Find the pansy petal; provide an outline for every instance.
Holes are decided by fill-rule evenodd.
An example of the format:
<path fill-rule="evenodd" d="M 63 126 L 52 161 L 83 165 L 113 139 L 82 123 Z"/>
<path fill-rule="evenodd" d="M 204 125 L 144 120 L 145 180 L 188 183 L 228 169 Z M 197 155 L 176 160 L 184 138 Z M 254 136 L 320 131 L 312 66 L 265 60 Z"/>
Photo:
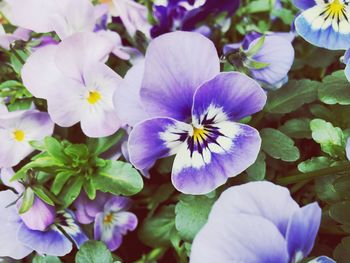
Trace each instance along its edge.
<path fill-rule="evenodd" d="M 104 213 L 100 213 L 96 216 L 95 220 L 94 231 L 94 239 L 103 241 L 111 251 L 115 250 L 121 245 L 123 237 L 122 234 L 117 230 L 115 225 L 111 224 L 105 224 L 104 221 L 104 217 L 105 217 Z"/>
<path fill-rule="evenodd" d="M 53 256 L 63 256 L 69 253 L 72 249 L 72 243 L 55 227 L 53 227 L 49 230 L 44 232 L 42 231 L 31 230 L 22 224 L 19 229 L 17 233 L 17 237 L 20 242 L 26 245 L 40 254 L 45 254 Z"/>
<path fill-rule="evenodd" d="M 262 110 L 266 102 L 266 97 L 265 93 L 258 83 L 252 79 L 241 73 L 235 72 L 229 73 L 221 73 L 213 79 L 200 86 L 194 96 L 193 115 L 196 119 L 200 121 L 207 115 L 211 115 L 210 110 L 214 108 L 221 111 L 215 116 L 211 116 L 207 118 L 215 117 L 217 121 L 234 120 L 236 121 Z"/>
<path fill-rule="evenodd" d="M 304 10 L 312 7 L 317 4 L 316 3 L 315 0 L 294 0 L 292 1 L 295 6 L 300 9 Z"/>
<path fill-rule="evenodd" d="M 213 220 L 208 222 L 200 231 L 195 238 L 192 245 L 190 259 L 190 263 L 215 262 L 228 263 L 232 262 L 257 263 L 288 263 L 288 253 L 286 247 L 286 243 L 283 237 L 276 227 L 272 223 L 265 219 L 260 217 L 243 214 L 234 214 L 226 213 L 225 218 L 220 218 L 220 221 Z M 217 218 L 213 212 L 211 212 L 211 218 Z"/>
<path fill-rule="evenodd" d="M 187 144 L 182 145 L 175 158 L 172 171 L 172 181 L 175 188 L 184 193 L 189 194 L 207 194 L 226 182 L 228 178 L 238 175 L 254 163 L 260 150 L 261 140 L 258 131 L 251 127 L 246 125 L 230 122 L 222 122 L 216 126 L 222 135 L 216 138 L 215 142 L 208 143 L 208 147 L 204 148 L 202 153 L 195 151 L 191 151 Z"/>
<path fill-rule="evenodd" d="M 142 60 L 131 68 L 127 73 L 124 78 L 121 84 L 121 87 L 115 91 L 114 98 L 114 104 L 119 117 L 122 121 L 131 126 L 133 126 L 137 123 L 148 118 L 149 118 L 143 107 L 141 102 L 140 91 L 142 83 L 144 72 L 144 61 Z"/>
<path fill-rule="evenodd" d="M 145 72 L 141 92 L 142 101 L 146 111 L 153 117 L 171 117 L 183 121 L 187 119 L 191 116 L 191 109 L 193 101 L 193 95 L 196 89 L 202 84 L 217 75 L 220 70 L 220 65 L 218 56 L 214 44 L 208 39 L 198 33 L 177 31 L 176 32 L 165 34 L 153 40 L 147 49 L 145 61 Z"/>
<path fill-rule="evenodd" d="M 287 231 L 288 223 L 293 214 L 299 210 L 299 206 L 292 198 L 287 188 L 276 185 L 270 182 L 265 181 L 263 182 L 252 182 L 227 189 L 220 197 L 214 205 L 212 209 L 212 213 L 217 218 L 226 214 L 244 214 L 258 216 L 265 218 L 270 221 L 273 222 L 283 235 L 285 235 Z"/>
<path fill-rule="evenodd" d="M 350 45 L 350 22 L 343 16 L 339 17 L 339 22 L 336 15 L 332 16 L 328 16 L 325 10 L 325 4 L 320 4 L 313 7 L 304 11 L 299 15 L 295 21 L 295 25 L 297 33 L 301 36 L 307 41 L 316 46 L 325 48 L 333 50 L 346 50 Z M 343 12 L 347 12 L 348 17 L 350 14 L 347 9 Z"/>
<path fill-rule="evenodd" d="M 309 263 L 335 263 L 337 262 L 332 259 L 326 256 L 321 256 L 319 257 L 318 257 L 310 261 L 307 262 Z"/>
<path fill-rule="evenodd" d="M 131 162 L 137 169 L 142 170 L 151 167 L 157 159 L 163 158 L 175 154 L 178 148 L 183 142 L 182 134 L 186 134 L 191 127 L 190 125 L 178 121 L 170 118 L 155 118 L 147 120 L 136 125 L 129 135 L 128 147 Z"/>
<path fill-rule="evenodd" d="M 39 141 L 43 139 L 47 136 L 48 136 L 52 135 L 54 128 L 54 124 L 49 115 L 45 112 L 40 112 L 36 110 L 28 110 L 22 117 L 20 121 L 20 123 L 17 127 L 17 128 L 22 130 L 25 132 L 26 140 L 29 141 L 35 140 Z"/>
<path fill-rule="evenodd" d="M 289 254 L 293 257 L 298 257 L 302 258 L 307 256 L 311 251 L 313 247 L 316 236 L 320 225 L 321 219 L 322 210 L 317 203 L 313 203 L 303 207 L 299 210 L 294 213 L 289 223 L 286 236 Z"/>
<path fill-rule="evenodd" d="M 57 68 L 54 60 L 57 49 L 57 45 L 49 45 L 43 47 L 32 53 L 25 63 L 22 69 L 21 74 L 23 81 L 24 86 L 29 90 L 31 94 L 38 98 L 46 98 L 50 96 L 58 88 L 57 83 L 62 83 L 61 80 L 65 78 Z"/>
<path fill-rule="evenodd" d="M 129 209 L 131 205 L 131 200 L 128 198 L 120 196 L 117 196 L 113 197 L 105 203 L 104 210 L 107 211 L 118 212 L 120 211 Z"/>
<path fill-rule="evenodd" d="M 9 190 L 5 191 L 0 191 L 0 217 L 1 221 L 0 228 L 0 257 L 10 257 L 16 259 L 21 259 L 25 257 L 33 251 L 18 240 L 16 235 L 21 224 L 20 220 L 18 216 L 16 207 L 14 206 L 6 207 L 10 204 L 16 201 L 18 197 L 16 194 Z"/>
<path fill-rule="evenodd" d="M 120 233 L 121 232 L 124 236 L 127 232 L 128 231 L 132 231 L 136 229 L 138 222 L 138 220 L 135 214 L 128 212 L 122 211 L 124 212 L 119 212 L 116 217 L 116 227 Z"/>
<path fill-rule="evenodd" d="M 7 185 L 6 186 L 14 188 L 17 192 L 18 193 L 22 193 L 24 190 L 24 185 L 17 181 L 13 181 L 13 183 L 11 180 L 15 173 L 13 169 L 11 168 L 4 168 L 0 170 L 0 178 L 3 184 Z"/>
<path fill-rule="evenodd" d="M 348 138 L 346 146 L 346 155 L 348 160 L 350 161 L 350 138 Z"/>
<path fill-rule="evenodd" d="M 109 54 L 114 48 L 112 43 L 104 38 L 95 33 L 89 32 L 81 32 L 73 35 L 69 37 L 64 39 L 59 45 L 56 53 L 55 54 L 55 61 L 57 66 L 65 75 L 77 80 L 80 81 L 82 80 L 82 76 L 86 65 L 97 62 L 106 60 Z"/>

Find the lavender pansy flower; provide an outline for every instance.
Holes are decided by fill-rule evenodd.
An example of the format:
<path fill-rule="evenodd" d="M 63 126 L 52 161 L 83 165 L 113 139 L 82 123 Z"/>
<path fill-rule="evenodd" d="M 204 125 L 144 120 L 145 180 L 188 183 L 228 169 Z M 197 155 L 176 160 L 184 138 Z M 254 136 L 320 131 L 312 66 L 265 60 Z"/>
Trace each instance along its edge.
<path fill-rule="evenodd" d="M 294 60 L 294 56 L 295 52 L 291 43 L 293 39 L 289 33 L 282 35 L 282 33 L 276 33 L 263 36 L 259 33 L 253 32 L 246 36 L 241 44 L 225 45 L 224 51 L 230 63 L 231 63 L 239 70 L 245 71 L 264 85 L 264 88 L 270 89 L 279 88 L 281 83 L 285 80 Z"/>
<path fill-rule="evenodd" d="M 72 249 L 72 242 L 64 235 L 66 234 L 70 236 L 70 237 L 78 247 L 88 239 L 77 224 L 73 216 L 69 211 L 59 211 L 55 218 L 55 222 L 46 228 L 45 231 L 41 231 L 30 229 L 20 217 L 16 205 L 8 206 L 17 200 L 18 196 L 8 189 L 7 191 L 0 192 L 0 218 L 2 223 L 0 226 L 0 257 L 9 257 L 17 259 L 21 259 L 25 257 L 33 251 L 35 251 L 40 254 L 45 254 L 55 256 L 63 256 L 69 253 Z M 60 232 L 62 228 L 65 233 Z"/>
<path fill-rule="evenodd" d="M 70 37 L 64 40 L 58 45 L 51 45 L 43 47 L 32 54 L 28 59 L 22 69 L 22 75 L 23 83 L 32 94 L 36 97 L 46 99 L 48 103 L 48 111 L 53 121 L 63 127 L 69 127 L 79 122 L 84 133 L 90 137 L 102 137 L 110 135 L 117 131 L 122 124 L 119 119 L 115 111 L 112 98 L 114 92 L 118 87 L 122 78 L 105 64 L 103 62 L 114 47 L 110 42 L 94 33 L 84 32 L 86 33 L 77 33 Z"/>
<path fill-rule="evenodd" d="M 16 165 L 23 159 L 35 150 L 29 143 L 31 141 L 39 141 L 52 134 L 53 132 L 54 124 L 47 113 L 36 111 L 38 110 L 28 110 L 26 111 L 6 112 L 0 113 L 0 139 L 1 143 L 0 152 L 0 168 L 7 167 L 11 167 Z"/>
<path fill-rule="evenodd" d="M 113 196 L 109 194 L 98 192 L 95 200 L 89 200 L 85 194 L 81 194 L 74 204 L 76 208 L 76 212 L 75 213 L 78 221 L 83 224 L 89 224 L 94 222 L 94 239 L 104 241 L 109 249 L 114 252 L 121 244 L 123 237 L 127 232 L 135 230 L 138 222 L 137 217 L 132 213 L 127 211 L 131 205 L 131 200 L 127 198 L 119 196 Z"/>
<path fill-rule="evenodd" d="M 207 193 L 226 182 L 229 177 L 236 176 L 254 163 L 260 148 L 261 139 L 257 131 L 248 125 L 239 124 L 237 121 L 262 109 L 266 101 L 266 95 L 259 85 L 252 79 L 238 72 L 226 73 L 220 73 L 220 63 L 215 47 L 211 41 L 197 33 L 183 32 L 176 32 L 163 35 L 152 41 L 146 53 L 144 74 L 140 94 L 141 106 L 151 118 L 135 125 L 129 136 L 129 152 L 131 162 L 140 170 L 149 168 L 157 159 L 176 154 L 172 170 L 172 182 L 177 189 L 184 193 L 199 194 Z"/>
<path fill-rule="evenodd" d="M 321 222 L 321 210 L 317 202 L 301 207 L 293 200 L 287 188 L 275 185 L 269 182 L 253 182 L 247 184 L 231 187 L 224 192 L 214 205 L 211 211 L 207 222 L 194 239 L 191 251 L 190 262 L 227 262 L 266 263 L 270 262 L 279 263 L 294 263 L 299 262 L 311 252 Z M 330 260 L 326 261 L 319 260 L 315 262 L 334 262 Z"/>
<path fill-rule="evenodd" d="M 132 231 L 136 229 L 138 221 L 136 215 L 130 212 L 126 211 L 130 208 L 131 204 L 130 199 L 126 198 L 127 197 L 114 196 L 107 201 L 104 206 L 103 211 L 97 214 L 95 219 L 94 230 L 94 237 L 96 240 L 100 240 L 104 242 L 111 251 L 118 249 L 122 242 L 123 237 L 128 231 Z"/>
<path fill-rule="evenodd" d="M 322 0 L 294 0 L 294 5 L 302 10 L 301 14 L 295 19 L 295 27 L 298 34 L 313 45 L 333 50 L 346 49 L 350 47 L 350 20 L 349 22 L 350 13 L 349 0 L 332 0 L 328 1 Z"/>

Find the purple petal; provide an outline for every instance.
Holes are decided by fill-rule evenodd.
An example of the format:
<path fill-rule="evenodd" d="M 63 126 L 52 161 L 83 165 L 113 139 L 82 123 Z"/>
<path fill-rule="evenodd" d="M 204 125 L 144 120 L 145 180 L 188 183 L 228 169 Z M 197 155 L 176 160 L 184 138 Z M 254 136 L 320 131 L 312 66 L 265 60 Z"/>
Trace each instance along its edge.
<path fill-rule="evenodd" d="M 149 118 L 143 107 L 141 103 L 140 92 L 143 77 L 144 73 L 144 61 L 142 60 L 131 68 L 127 73 L 119 89 L 116 90 L 114 96 L 114 104 L 117 112 L 122 121 L 131 126 L 135 126 L 135 124 L 148 118 Z"/>
<path fill-rule="evenodd" d="M 293 63 L 294 59 L 294 50 L 292 45 L 290 41 L 286 38 L 274 35 L 267 35 L 265 39 L 264 43 L 261 49 L 252 58 L 253 60 L 269 64 L 266 68 L 258 69 L 251 69 L 251 73 L 255 79 L 272 85 L 278 82 L 286 77 Z M 252 42 L 250 46 L 254 46 L 259 39 L 257 39 Z"/>
<path fill-rule="evenodd" d="M 257 82 L 243 74 L 236 72 L 230 73 L 221 73 L 213 79 L 205 83 L 199 87 L 194 96 L 193 115 L 196 119 L 200 120 L 204 115 L 208 114 L 210 107 L 220 108 L 227 117 L 225 120 L 238 120 L 262 110 L 266 102 L 266 97 L 265 93 Z"/>
<path fill-rule="evenodd" d="M 191 116 L 191 109 L 195 90 L 202 84 L 217 75 L 220 70 L 220 66 L 219 59 L 214 44 L 208 39 L 197 33 L 185 32 L 177 32 L 165 34 L 153 40 L 147 49 L 145 61 L 145 72 L 141 92 L 142 102 L 146 111 L 152 116 L 157 117 L 171 117 L 183 121 L 187 119 Z"/>
<path fill-rule="evenodd" d="M 316 4 L 315 0 L 293 0 L 294 5 L 298 8 L 303 10 L 306 9 L 313 7 L 315 4 L 316 6 Z"/>
<path fill-rule="evenodd" d="M 346 148 L 346 155 L 348 160 L 350 160 L 350 137 L 347 141 Z"/>
<path fill-rule="evenodd" d="M 17 238 L 17 233 L 21 224 L 21 222 L 17 212 L 16 206 L 13 205 L 9 207 L 6 207 L 17 200 L 18 196 L 8 189 L 7 191 L 0 191 L 0 218 L 1 222 L 0 227 L 0 257 L 10 257 L 16 259 L 21 259 L 25 257 L 31 253 L 33 249 L 31 249 L 20 242 Z"/>
<path fill-rule="evenodd" d="M 192 245 L 190 259 L 190 263 L 211 262 L 233 262 L 256 263 L 289 263 L 288 254 L 285 240 L 276 227 L 269 221 L 261 217 L 243 214 L 227 213 L 222 218 L 222 214 L 217 215 L 212 211 L 210 214 L 210 219 L 206 225 L 202 228 L 195 238 Z"/>
<path fill-rule="evenodd" d="M 50 230 L 46 231 L 41 231 L 31 230 L 22 224 L 19 229 L 17 233 L 17 237 L 19 241 L 34 250 L 40 254 L 46 254 L 52 256 L 63 256 L 69 253 L 72 249 L 72 244 L 54 225 Z"/>
<path fill-rule="evenodd" d="M 33 206 L 25 213 L 20 215 L 20 217 L 24 223 L 29 229 L 34 230 L 43 231 L 45 230 L 54 223 L 56 215 L 55 209 L 54 207 L 49 205 L 44 202 L 39 198 L 35 196 L 34 203 L 33 201 Z M 17 205 L 19 208 L 22 202 L 18 202 Z"/>
<path fill-rule="evenodd" d="M 115 196 L 113 197 L 105 203 L 104 210 L 105 211 L 118 212 L 120 211 L 129 209 L 131 205 L 131 200 L 128 198 L 120 196 Z"/>
<path fill-rule="evenodd" d="M 177 147 L 182 143 L 181 138 L 181 134 L 190 129 L 190 125 L 168 118 L 155 118 L 147 120 L 136 125 L 129 135 L 129 140 L 128 144 L 130 159 L 131 162 L 137 169 L 142 170 L 152 167 L 155 161 L 161 158 L 169 156 L 175 153 Z"/>
<path fill-rule="evenodd" d="M 23 184 L 22 184 L 17 181 L 11 182 L 11 178 L 13 177 L 15 173 L 13 169 L 11 168 L 4 168 L 0 170 L 0 178 L 4 185 L 14 188 L 19 194 L 23 192 L 24 191 L 24 187 Z"/>
<path fill-rule="evenodd" d="M 297 257 L 301 255 L 306 258 L 313 248 L 314 242 L 321 222 L 321 218 L 322 210 L 316 202 L 303 207 L 299 210 L 295 212 L 289 222 L 286 237 L 287 242 L 288 246 L 288 250 L 291 258 Z"/>
<path fill-rule="evenodd" d="M 219 186 L 225 183 L 229 177 L 234 177 L 242 172 L 255 162 L 260 149 L 261 141 L 259 134 L 254 128 L 246 125 L 226 121 L 214 125 L 221 135 L 216 138 L 215 142 L 209 141 L 208 146 L 202 149 L 202 153 L 194 149 L 193 153 L 187 144 L 183 144 L 176 155 L 172 171 L 172 181 L 175 188 L 184 193 L 189 194 L 206 194 L 212 191 Z"/>
<path fill-rule="evenodd" d="M 265 182 L 251 182 L 243 185 L 231 187 L 224 192 L 212 208 L 212 213 L 217 217 L 234 214 L 244 214 L 258 216 L 265 218 L 270 221 L 273 222 L 282 234 L 284 236 L 286 235 L 288 223 L 293 214 L 299 210 L 299 206 L 292 198 L 287 188 L 275 185 L 272 183 L 263 181 Z"/>
<path fill-rule="evenodd" d="M 321 257 L 318 257 L 308 262 L 309 263 L 336 263 L 335 261 L 328 257 L 324 256 L 319 256 Z"/>

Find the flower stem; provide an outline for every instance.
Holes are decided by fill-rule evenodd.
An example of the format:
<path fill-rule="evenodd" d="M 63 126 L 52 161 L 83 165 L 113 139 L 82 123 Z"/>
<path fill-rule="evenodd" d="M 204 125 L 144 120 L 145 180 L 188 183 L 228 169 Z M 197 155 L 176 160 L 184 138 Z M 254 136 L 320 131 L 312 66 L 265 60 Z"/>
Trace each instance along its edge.
<path fill-rule="evenodd" d="M 342 172 L 345 172 L 350 170 L 350 161 L 349 163 L 337 166 L 335 166 L 318 170 L 304 173 L 300 173 L 293 175 L 285 177 L 279 178 L 276 182 L 281 185 L 286 185 L 300 182 L 324 176 L 331 175 Z"/>

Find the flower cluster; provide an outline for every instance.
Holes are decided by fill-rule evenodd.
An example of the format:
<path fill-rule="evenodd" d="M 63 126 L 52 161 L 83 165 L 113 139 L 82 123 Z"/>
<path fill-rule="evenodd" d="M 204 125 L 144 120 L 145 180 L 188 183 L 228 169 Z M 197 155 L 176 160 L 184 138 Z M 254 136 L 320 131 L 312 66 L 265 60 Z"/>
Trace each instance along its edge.
<path fill-rule="evenodd" d="M 234 0 L 153 0 L 5 0 L 0 3 L 0 261 L 11 259 L 38 262 L 131 262 L 316 263 L 348 262 L 350 246 L 349 238 L 350 184 L 348 177 L 350 154 L 348 81 L 350 77 L 350 8 L 347 0 L 242 1 Z"/>

